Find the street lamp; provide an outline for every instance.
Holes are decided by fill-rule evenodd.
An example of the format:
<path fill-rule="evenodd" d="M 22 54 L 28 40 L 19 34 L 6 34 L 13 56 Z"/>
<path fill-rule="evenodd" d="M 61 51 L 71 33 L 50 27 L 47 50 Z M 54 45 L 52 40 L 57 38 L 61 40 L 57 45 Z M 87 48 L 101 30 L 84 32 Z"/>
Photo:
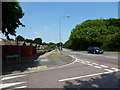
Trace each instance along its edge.
<path fill-rule="evenodd" d="M 59 50 L 61 51 L 62 49 L 61 36 L 61 18 L 64 17 L 69 18 L 71 16 L 59 16 L 59 32 L 60 44 Z"/>

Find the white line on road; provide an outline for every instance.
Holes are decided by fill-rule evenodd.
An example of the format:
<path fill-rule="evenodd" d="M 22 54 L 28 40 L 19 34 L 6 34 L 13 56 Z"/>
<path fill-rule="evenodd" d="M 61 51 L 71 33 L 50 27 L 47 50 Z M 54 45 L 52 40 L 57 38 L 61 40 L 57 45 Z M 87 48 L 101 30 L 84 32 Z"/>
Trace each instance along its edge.
<path fill-rule="evenodd" d="M 91 64 L 98 65 L 100 64 L 94 63 Z"/>
<path fill-rule="evenodd" d="M 22 86 L 20 87 L 16 87 L 12 89 L 14 90 L 15 89 L 26 88 L 28 87 L 26 86 Z"/>
<path fill-rule="evenodd" d="M 108 66 L 104 65 L 100 65 L 101 67 L 108 68 Z"/>
<path fill-rule="evenodd" d="M 6 80 L 15 78 L 27 76 L 25 75 L 18 75 L 20 76 L 15 76 L 5 77 L 0 80 Z"/>
<path fill-rule="evenodd" d="M 110 72 L 106 72 L 93 74 L 81 76 L 71 78 L 63 79 L 59 80 L 59 82 L 67 81 L 77 79 L 89 77 L 94 76 L 105 74 L 111 73 L 114 72 L 114 71 Z"/>
<path fill-rule="evenodd" d="M 86 65 L 93 66 L 92 64 L 88 64 Z"/>
<path fill-rule="evenodd" d="M 23 82 L 19 82 L 13 83 L 1 84 L 0 85 L 0 89 L 9 87 L 14 86 L 20 84 L 26 83 L 27 81 Z"/>
<path fill-rule="evenodd" d="M 98 66 L 97 66 L 93 66 L 97 68 L 103 68 Z"/>
<path fill-rule="evenodd" d="M 113 72 L 113 70 L 107 69 L 103 69 L 109 72 Z"/>
<path fill-rule="evenodd" d="M 91 62 L 87 61 L 85 62 L 89 63 Z"/>
<path fill-rule="evenodd" d="M 85 62 L 81 62 L 83 64 L 87 64 Z"/>
<path fill-rule="evenodd" d="M 116 71 L 119 71 L 119 69 L 115 68 L 110 68 Z"/>

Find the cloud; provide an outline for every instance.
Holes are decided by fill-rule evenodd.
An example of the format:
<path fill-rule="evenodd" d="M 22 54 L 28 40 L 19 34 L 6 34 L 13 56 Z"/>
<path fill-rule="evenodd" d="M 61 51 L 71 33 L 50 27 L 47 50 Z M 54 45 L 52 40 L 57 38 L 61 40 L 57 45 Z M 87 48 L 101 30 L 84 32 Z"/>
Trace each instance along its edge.
<path fill-rule="evenodd" d="M 36 35 L 40 34 L 37 32 L 32 33 L 35 35 Z"/>

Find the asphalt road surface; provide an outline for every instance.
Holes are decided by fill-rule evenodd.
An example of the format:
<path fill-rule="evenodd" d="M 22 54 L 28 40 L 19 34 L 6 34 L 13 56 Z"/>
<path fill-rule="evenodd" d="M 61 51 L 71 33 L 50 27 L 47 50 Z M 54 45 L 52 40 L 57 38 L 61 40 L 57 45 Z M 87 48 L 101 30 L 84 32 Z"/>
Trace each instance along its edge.
<path fill-rule="evenodd" d="M 29 72 L 26 72 L 21 74 L 9 76 L 10 75 L 2 77 L 2 82 L 1 86 L 4 88 L 10 89 L 21 88 L 118 88 L 120 85 L 118 85 L 119 74 L 118 71 L 119 71 L 118 64 L 119 57 L 118 55 L 106 54 L 89 54 L 84 52 L 74 51 L 67 49 L 63 49 L 63 51 L 62 52 L 67 54 L 73 57 L 74 61 L 71 63 L 64 65 L 52 68 L 49 68 L 41 70 Z"/>

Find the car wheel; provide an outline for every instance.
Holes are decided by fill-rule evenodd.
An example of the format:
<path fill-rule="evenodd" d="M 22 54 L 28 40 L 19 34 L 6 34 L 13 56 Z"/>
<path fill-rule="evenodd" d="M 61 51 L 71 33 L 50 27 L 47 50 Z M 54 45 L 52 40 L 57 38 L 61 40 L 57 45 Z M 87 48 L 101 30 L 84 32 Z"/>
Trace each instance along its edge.
<path fill-rule="evenodd" d="M 95 54 L 95 51 L 92 53 Z"/>

